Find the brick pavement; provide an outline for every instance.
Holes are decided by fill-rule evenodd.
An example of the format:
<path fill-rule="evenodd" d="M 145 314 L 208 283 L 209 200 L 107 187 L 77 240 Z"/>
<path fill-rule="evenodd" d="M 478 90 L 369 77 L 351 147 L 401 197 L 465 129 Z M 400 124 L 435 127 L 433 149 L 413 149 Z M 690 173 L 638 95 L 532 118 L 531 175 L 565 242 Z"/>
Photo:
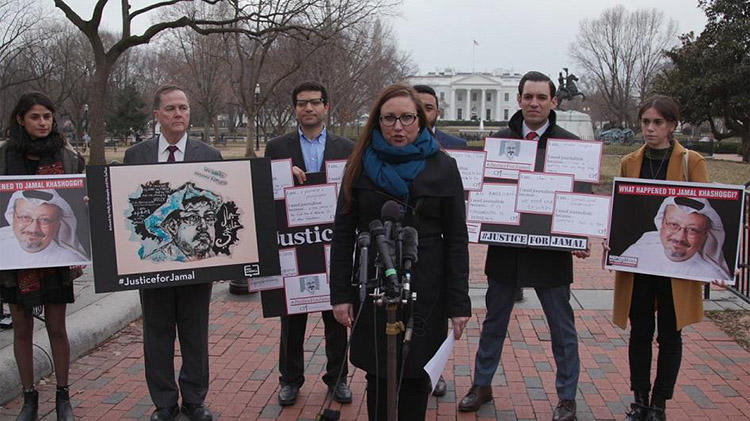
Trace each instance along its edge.
<path fill-rule="evenodd" d="M 277 367 L 278 320 L 262 318 L 260 304 L 256 296 L 237 297 L 224 293 L 227 284 L 217 284 L 210 319 L 210 350 L 211 380 L 207 403 L 221 419 L 253 420 L 258 419 L 313 420 L 320 409 L 326 389 L 320 378 L 325 362 L 322 321 L 319 315 L 310 316 L 305 349 L 306 381 L 296 405 L 281 410 L 276 400 L 278 378 Z M 554 362 L 549 343 L 549 332 L 542 310 L 518 308 L 513 314 L 501 364 L 493 383 L 494 401 L 483 406 L 477 413 L 465 414 L 456 412 L 456 401 L 468 390 L 484 309 L 476 309 L 464 336 L 457 344 L 444 373 L 449 385 L 448 395 L 439 399 L 429 398 L 428 420 L 504 420 L 549 419 L 556 400 L 554 385 Z M 675 420 L 708 419 L 745 420 L 750 418 L 750 355 L 710 322 L 702 322 L 684 330 L 684 357 L 674 399 L 668 402 L 668 415 Z M 74 362 L 71 369 L 71 393 L 78 419 L 144 419 L 153 411 L 144 381 L 141 326 L 140 320 L 130 325 L 88 354 Z M 579 332 L 582 366 L 578 397 L 579 420 L 621 419 L 632 399 L 628 387 L 627 343 L 628 333 L 611 324 L 609 311 L 576 311 L 576 324 Z M 333 406 L 341 409 L 342 420 L 366 419 L 363 373 L 357 369 L 351 381 L 355 399 L 352 404 Z M 576 262 L 577 287 L 591 288 L 607 282 L 607 273 L 596 269 L 599 258 Z M 54 414 L 54 383 L 44 382 L 40 386 L 40 411 L 50 420 Z M 472 246 L 472 286 L 484 283 L 481 271 L 483 246 Z M 22 403 L 19 397 L 0 410 L 0 419 L 12 419 Z"/>

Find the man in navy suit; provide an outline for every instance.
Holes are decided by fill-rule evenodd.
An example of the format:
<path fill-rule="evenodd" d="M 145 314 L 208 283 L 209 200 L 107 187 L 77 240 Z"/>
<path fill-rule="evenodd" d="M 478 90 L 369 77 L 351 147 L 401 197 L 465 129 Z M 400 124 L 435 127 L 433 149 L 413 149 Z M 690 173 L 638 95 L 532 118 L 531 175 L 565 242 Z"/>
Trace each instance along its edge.
<path fill-rule="evenodd" d="M 466 147 L 466 140 L 453 136 L 438 129 L 436 125 L 439 112 L 438 98 L 434 89 L 426 85 L 415 85 L 414 88 L 417 92 L 419 98 L 423 104 L 428 122 L 428 126 L 432 129 L 442 147 L 446 149 L 461 149 Z"/>
<path fill-rule="evenodd" d="M 208 323 L 212 286 L 211 282 L 192 285 L 172 286 L 139 290 L 143 316 L 143 338 L 146 383 L 156 408 L 150 421 L 169 421 L 177 419 L 179 415 L 178 398 L 181 393 L 183 400 L 181 410 L 192 421 L 208 421 L 213 419 L 213 415 L 204 402 L 209 387 Z M 185 92 L 177 86 L 169 85 L 157 89 L 154 99 L 154 115 L 161 127 L 161 134 L 129 147 L 125 152 L 124 164 L 136 164 L 171 163 L 185 161 L 222 161 L 221 153 L 216 149 L 200 141 L 189 139 L 187 134 L 190 118 L 190 106 Z M 174 345 L 176 332 L 179 338 L 182 360 L 178 382 L 175 382 L 174 363 Z"/>

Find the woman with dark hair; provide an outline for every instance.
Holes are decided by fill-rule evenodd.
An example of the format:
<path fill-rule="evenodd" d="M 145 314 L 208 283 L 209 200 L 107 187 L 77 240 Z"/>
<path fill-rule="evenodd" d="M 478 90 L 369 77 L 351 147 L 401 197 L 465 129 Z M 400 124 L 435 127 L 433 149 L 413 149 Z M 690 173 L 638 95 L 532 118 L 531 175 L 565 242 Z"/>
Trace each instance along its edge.
<path fill-rule="evenodd" d="M 336 215 L 331 255 L 331 301 L 336 320 L 351 328 L 357 313 L 359 318 L 351 334 L 351 362 L 366 372 L 368 416 L 370 420 L 385 420 L 387 414 L 386 359 L 385 308 L 375 305 L 370 295 L 360 306 L 357 288 L 352 286 L 353 258 L 357 233 L 368 231 L 370 222 L 381 217 L 381 210 L 386 202 L 395 201 L 405 208 L 403 226 L 414 227 L 418 234 L 418 258 L 412 270 L 411 286 L 417 298 L 412 307 L 400 310 L 399 319 L 406 324 L 411 314 L 414 326 L 409 352 L 404 362 L 399 349 L 398 371 L 403 373 L 398 402 L 398 419 L 413 421 L 424 419 L 431 384 L 422 367 L 436 352 L 448 333 L 448 318 L 452 321 L 454 338 L 460 338 L 471 311 L 468 289 L 468 244 L 462 183 L 455 160 L 439 149 L 438 141 L 426 124 L 425 112 L 413 88 L 403 84 L 396 84 L 388 87 L 381 93 L 370 113 L 368 121 L 347 163 Z M 374 276 L 373 262 L 375 253 L 370 253 L 369 278 Z M 397 343 L 402 344 L 403 333 L 399 333 Z M 371 249 L 376 250 L 374 237 Z"/>
<path fill-rule="evenodd" d="M 684 327 L 703 320 L 702 282 L 651 275 L 616 272 L 613 315 L 614 323 L 626 330 L 628 318 L 631 325 L 629 346 L 630 381 L 635 400 L 625 419 L 631 421 L 646 420 L 653 421 L 666 419 L 665 402 L 672 397 L 682 358 L 682 344 L 681 331 Z M 680 120 L 679 106 L 672 98 L 665 96 L 655 96 L 648 99 L 639 109 L 638 116 L 645 142 L 641 148 L 623 157 L 619 176 L 644 179 L 707 182 L 708 178 L 705 160 L 700 154 L 686 149 L 672 136 Z M 652 356 L 652 345 L 655 328 L 658 328 L 657 342 L 659 346 L 656 367 L 656 376 L 652 390 L 650 379 Z"/>
<path fill-rule="evenodd" d="M 51 346 L 57 384 L 56 409 L 58 420 L 74 420 L 69 397 L 68 380 L 70 350 L 65 323 L 66 304 L 74 301 L 72 280 L 81 275 L 81 267 L 56 267 L 50 268 L 13 270 L 0 271 L 0 293 L 3 302 L 9 303 L 13 321 L 14 337 L 14 352 L 23 387 L 24 405 L 16 420 L 36 420 L 38 416 L 38 394 L 34 385 L 32 337 L 34 324 L 33 313 L 44 308 L 45 322 Z M 9 124 L 9 141 L 0 144 L 0 175 L 15 175 L 19 176 L 82 173 L 85 166 L 83 158 L 68 145 L 58 131 L 54 117 L 55 109 L 48 97 L 35 92 L 22 95 L 11 114 Z M 42 224 L 37 220 L 32 220 L 31 224 Z"/>

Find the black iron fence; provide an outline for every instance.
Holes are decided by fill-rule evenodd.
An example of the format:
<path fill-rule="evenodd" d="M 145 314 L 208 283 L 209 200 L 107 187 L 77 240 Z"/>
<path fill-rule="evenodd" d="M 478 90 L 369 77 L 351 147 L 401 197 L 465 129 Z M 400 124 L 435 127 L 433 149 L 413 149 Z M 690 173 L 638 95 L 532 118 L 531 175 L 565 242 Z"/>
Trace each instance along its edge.
<path fill-rule="evenodd" d="M 750 180 L 745 185 L 746 189 L 745 200 L 744 218 L 742 226 L 740 246 L 739 261 L 738 265 L 740 272 L 735 285 L 731 290 L 744 300 L 750 303 L 750 191 L 747 190 L 750 186 Z"/>

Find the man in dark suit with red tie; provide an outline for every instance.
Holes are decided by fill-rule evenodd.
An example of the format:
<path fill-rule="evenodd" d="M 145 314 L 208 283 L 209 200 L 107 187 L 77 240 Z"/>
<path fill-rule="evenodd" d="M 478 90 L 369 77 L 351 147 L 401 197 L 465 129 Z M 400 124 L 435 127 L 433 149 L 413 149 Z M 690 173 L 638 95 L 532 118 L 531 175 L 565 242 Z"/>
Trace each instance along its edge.
<path fill-rule="evenodd" d="M 214 418 L 204 403 L 209 384 L 208 337 L 208 322 L 212 283 L 199 284 L 145 289 L 140 290 L 143 322 L 145 373 L 149 392 L 156 408 L 150 419 L 154 421 L 175 420 L 179 415 L 178 397 L 182 394 L 182 412 L 192 421 L 208 421 Z M 159 88 L 154 95 L 154 116 L 162 128 L 159 135 L 128 148 L 125 153 L 124 164 L 171 163 L 185 161 L 213 161 L 222 160 L 221 152 L 201 141 L 188 139 L 187 133 L 190 117 L 190 108 L 185 92 L 179 87 L 170 85 Z M 175 329 L 178 333 L 182 359 L 182 365 L 179 376 L 179 390 L 174 375 L 174 353 Z"/>
<path fill-rule="evenodd" d="M 325 161 L 347 159 L 353 148 L 353 142 L 347 139 L 328 132 L 325 123 L 329 109 L 328 96 L 325 87 L 316 82 L 306 82 L 296 87 L 292 94 L 292 103 L 298 124 L 297 130 L 273 139 L 268 143 L 264 156 L 273 159 L 292 159 L 292 170 L 297 183 L 302 184 L 306 181 L 306 173 L 326 171 Z M 278 396 L 279 403 L 283 406 L 292 405 L 296 402 L 299 390 L 304 382 L 304 368 L 303 349 L 307 318 L 307 313 L 281 316 L 281 334 L 279 350 L 280 390 Z M 322 316 L 325 330 L 326 372 L 323 378 L 335 400 L 341 403 L 350 403 L 352 399 L 351 391 L 346 382 L 347 369 L 346 352 L 347 329 L 335 320 L 332 311 L 323 311 Z M 336 386 L 337 373 L 343 368 L 341 382 Z"/>
<path fill-rule="evenodd" d="M 485 299 L 487 308 L 487 315 L 483 323 L 475 363 L 475 373 L 472 387 L 459 404 L 459 411 L 476 411 L 484 403 L 492 399 L 491 382 L 499 363 L 517 288 L 522 287 L 533 287 L 541 303 L 550 328 L 552 348 L 556 364 L 556 387 L 559 401 L 553 412 L 553 421 L 572 421 L 576 419 L 575 397 L 580 369 L 577 334 L 574 322 L 574 315 L 570 302 L 570 285 L 573 281 L 572 255 L 581 258 L 588 257 L 589 251 L 560 251 L 490 245 L 486 256 L 485 273 L 488 278 L 488 288 Z M 549 138 L 577 139 L 575 135 L 556 125 L 556 115 L 554 109 L 557 103 L 554 83 L 544 74 L 534 71 L 525 74 L 520 81 L 517 100 L 520 108 L 511 118 L 508 128 L 496 133 L 491 137 L 533 140 L 537 142 L 535 171 L 543 171 L 546 145 Z M 590 185 L 575 183 L 574 191 L 590 192 Z"/>

